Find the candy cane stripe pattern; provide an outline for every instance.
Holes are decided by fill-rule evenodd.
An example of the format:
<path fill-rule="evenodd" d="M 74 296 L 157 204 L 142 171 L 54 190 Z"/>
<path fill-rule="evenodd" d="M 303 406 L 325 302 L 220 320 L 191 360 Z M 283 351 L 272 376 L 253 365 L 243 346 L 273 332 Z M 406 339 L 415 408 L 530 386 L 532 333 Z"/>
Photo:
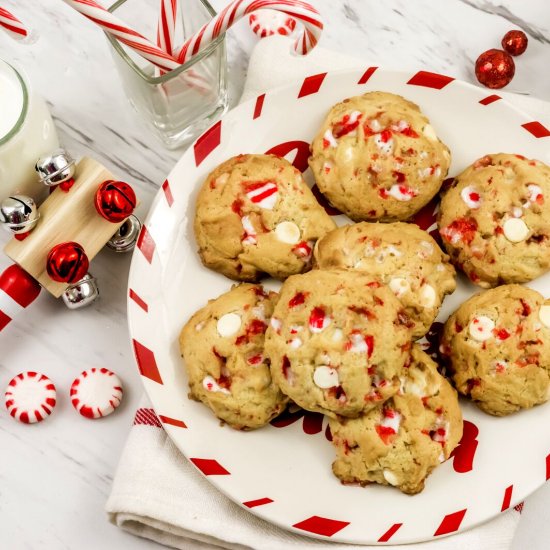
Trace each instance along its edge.
<path fill-rule="evenodd" d="M 91 368 L 81 373 L 73 382 L 71 386 L 70 393 L 71 401 L 73 406 L 81 415 L 91 419 L 95 419 L 109 415 L 120 405 L 123 393 L 121 382 L 117 375 L 111 371 L 105 368 Z"/>
<path fill-rule="evenodd" d="M 226 32 L 231 26 L 242 18 L 258 10 L 269 9 L 281 12 L 301 22 L 304 27 L 294 43 L 294 50 L 297 54 L 304 55 L 316 46 L 323 28 L 323 22 L 319 13 L 311 4 L 298 0 L 234 0 L 212 20 L 201 28 L 198 32 L 185 42 L 180 51 L 178 57 L 179 63 L 185 63 L 193 56 L 207 47 L 222 34 Z"/>
<path fill-rule="evenodd" d="M 294 30 L 296 26 L 296 20 L 284 14 L 284 13 L 273 10 L 262 10 L 250 15 L 249 22 L 251 29 L 258 37 L 262 38 L 278 34 L 285 36 L 290 35 Z"/>
<path fill-rule="evenodd" d="M 37 298 L 41 290 L 40 285 L 18 265 L 15 264 L 5 269 L 0 275 L 0 332 L 18 315 Z"/>
<path fill-rule="evenodd" d="M 159 21 L 158 26 L 157 43 L 160 48 L 168 54 L 173 55 L 174 39 L 177 9 L 177 0 L 161 0 Z"/>
<path fill-rule="evenodd" d="M 9 413 L 14 419 L 27 424 L 39 422 L 45 419 L 52 413 L 53 409 L 56 405 L 56 390 L 54 385 L 48 377 L 40 373 L 30 371 L 18 374 L 10 381 L 5 393 L 5 404 Z"/>
<path fill-rule="evenodd" d="M 0 26 L 13 38 L 17 40 L 21 40 L 25 38 L 29 35 L 28 31 L 23 24 L 23 23 L 7 10 L 1 7 L 0 8 Z"/>
<path fill-rule="evenodd" d="M 101 27 L 107 33 L 112 35 L 135 51 L 140 55 L 161 69 L 167 71 L 177 68 L 180 64 L 171 55 L 155 45 L 135 30 L 125 24 L 117 17 L 104 8 L 94 0 L 62 0 L 68 5 Z"/>

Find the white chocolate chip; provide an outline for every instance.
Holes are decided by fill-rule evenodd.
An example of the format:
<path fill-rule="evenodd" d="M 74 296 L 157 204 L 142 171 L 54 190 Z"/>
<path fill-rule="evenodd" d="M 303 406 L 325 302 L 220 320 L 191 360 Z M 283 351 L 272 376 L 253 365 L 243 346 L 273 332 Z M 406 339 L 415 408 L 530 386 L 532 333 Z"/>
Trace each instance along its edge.
<path fill-rule="evenodd" d="M 446 270 L 446 268 L 444 264 L 440 263 L 436 265 L 436 271 L 438 272 L 442 272 Z"/>
<path fill-rule="evenodd" d="M 419 295 L 420 301 L 420 306 L 427 308 L 433 308 L 436 302 L 437 296 L 435 289 L 430 284 L 424 284 L 420 289 Z"/>
<path fill-rule="evenodd" d="M 439 462 L 442 463 L 445 461 L 445 456 L 443 452 L 441 452 L 438 458 Z"/>
<path fill-rule="evenodd" d="M 380 123 L 377 119 L 374 119 L 369 122 L 369 127 L 373 132 L 377 133 L 381 131 L 382 129 L 382 127 Z"/>
<path fill-rule="evenodd" d="M 225 174 L 221 174 L 215 181 L 215 185 L 217 186 L 219 185 L 223 185 L 228 182 L 229 176 L 229 174 L 227 173 L 223 173 Z"/>
<path fill-rule="evenodd" d="M 511 242 L 515 243 L 523 241 L 526 239 L 529 233 L 529 228 L 521 218 L 510 218 L 504 223 L 503 228 L 504 236 Z"/>
<path fill-rule="evenodd" d="M 277 334 L 281 334 L 280 333 L 282 326 L 282 321 L 279 319 L 275 317 L 271 317 L 270 322 L 271 327 L 274 329 Z"/>
<path fill-rule="evenodd" d="M 431 174 L 431 167 L 424 167 L 426 168 L 418 169 L 417 174 L 418 172 L 418 177 L 422 180 L 424 180 L 428 178 Z"/>
<path fill-rule="evenodd" d="M 383 476 L 386 481 L 391 485 L 396 487 L 399 483 L 397 476 L 391 471 L 384 468 L 383 472 Z"/>
<path fill-rule="evenodd" d="M 516 218 L 521 218 L 523 214 L 523 212 L 522 208 L 518 207 L 513 207 L 512 212 L 513 217 Z"/>
<path fill-rule="evenodd" d="M 541 322 L 545 327 L 550 328 L 550 305 L 542 305 L 539 310 L 539 318 Z"/>
<path fill-rule="evenodd" d="M 296 244 L 300 241 L 301 233 L 299 227 L 294 223 L 289 221 L 285 221 L 278 224 L 275 228 L 275 234 L 278 240 L 284 243 L 291 244 Z"/>
<path fill-rule="evenodd" d="M 290 348 L 295 349 L 297 349 L 302 346 L 302 341 L 300 338 L 296 337 L 289 342 L 289 344 Z"/>
<path fill-rule="evenodd" d="M 326 389 L 340 385 L 339 384 L 339 379 L 337 370 L 333 368 L 326 366 L 320 366 L 315 369 L 313 376 L 313 380 L 316 385 L 322 389 Z"/>
<path fill-rule="evenodd" d="M 230 391 L 226 388 L 222 388 L 216 381 L 212 376 L 207 376 L 203 379 L 202 384 L 204 389 L 210 392 L 219 392 L 225 394 L 230 394 Z"/>
<path fill-rule="evenodd" d="M 217 322 L 217 330 L 219 335 L 223 337 L 228 337 L 233 335 L 237 333 L 241 325 L 241 318 L 238 314 L 234 313 L 228 313 L 219 318 Z"/>
<path fill-rule="evenodd" d="M 330 129 L 327 129 L 323 137 L 326 142 L 328 142 L 331 147 L 337 147 L 338 144 L 335 138 Z"/>
<path fill-rule="evenodd" d="M 428 158 L 429 155 L 427 151 L 421 151 L 419 155 L 420 159 L 424 159 Z"/>
<path fill-rule="evenodd" d="M 410 283 L 406 279 L 397 277 L 391 279 L 388 286 L 394 294 L 398 297 L 400 297 L 406 293 L 410 291 Z"/>
<path fill-rule="evenodd" d="M 506 183 L 510 184 L 514 182 L 515 180 L 515 171 L 510 167 L 505 167 L 503 172 L 504 178 Z"/>
<path fill-rule="evenodd" d="M 461 197 L 464 202 L 469 208 L 474 209 L 479 208 L 482 202 L 481 196 L 477 190 L 474 186 L 468 186 L 461 190 Z"/>
<path fill-rule="evenodd" d="M 493 331 L 495 327 L 494 321 L 487 316 L 481 315 L 473 318 L 469 325 L 469 332 L 473 339 L 477 341 L 483 342 L 489 339 L 493 336 Z"/>
<path fill-rule="evenodd" d="M 344 148 L 341 152 L 344 162 L 351 162 L 353 158 L 354 154 L 354 150 L 352 146 L 351 146 Z"/>
<path fill-rule="evenodd" d="M 433 255 L 434 251 L 434 247 L 433 246 L 430 242 L 426 241 L 421 241 L 420 244 L 420 249 L 417 253 L 418 256 L 423 259 L 426 259 Z"/>
<path fill-rule="evenodd" d="M 205 324 L 204 321 L 195 325 L 195 329 L 198 333 L 199 332 L 203 329 Z"/>
<path fill-rule="evenodd" d="M 342 341 L 343 337 L 343 331 L 339 328 L 335 328 L 333 331 L 331 338 L 333 342 L 338 342 Z"/>
<path fill-rule="evenodd" d="M 244 216 L 241 218 L 241 222 L 246 235 L 242 240 L 243 244 L 252 245 L 257 244 L 257 234 L 249 216 Z"/>
<path fill-rule="evenodd" d="M 423 129 L 423 134 L 429 139 L 433 141 L 435 141 L 438 139 L 434 129 L 430 124 L 427 124 Z"/>

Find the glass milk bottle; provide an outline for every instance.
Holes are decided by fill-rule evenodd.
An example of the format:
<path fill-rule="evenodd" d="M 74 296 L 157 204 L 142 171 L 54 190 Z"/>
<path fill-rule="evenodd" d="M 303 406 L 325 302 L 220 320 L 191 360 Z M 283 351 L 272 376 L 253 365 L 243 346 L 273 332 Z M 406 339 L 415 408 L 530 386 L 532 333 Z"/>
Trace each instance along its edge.
<path fill-rule="evenodd" d="M 48 154 L 60 146 L 50 113 L 44 101 L 32 91 L 27 79 L 13 67 L 0 59 L 0 201 L 13 194 L 23 194 L 31 196 L 39 203 L 47 194 L 47 187 L 40 183 L 34 168 L 35 163 L 40 157 Z"/>

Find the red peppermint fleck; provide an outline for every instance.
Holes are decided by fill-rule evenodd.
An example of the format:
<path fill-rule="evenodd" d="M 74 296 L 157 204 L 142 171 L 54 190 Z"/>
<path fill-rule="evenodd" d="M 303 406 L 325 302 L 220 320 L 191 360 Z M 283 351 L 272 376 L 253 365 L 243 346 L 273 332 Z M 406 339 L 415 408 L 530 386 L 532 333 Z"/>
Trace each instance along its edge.
<path fill-rule="evenodd" d="M 401 134 L 412 138 L 417 138 L 420 136 L 409 126 L 406 127 L 400 131 Z"/>
<path fill-rule="evenodd" d="M 340 138 L 350 133 L 356 129 L 359 125 L 363 114 L 356 114 L 356 116 L 352 117 L 348 114 L 346 114 L 341 121 L 333 126 L 333 134 L 336 139 Z"/>
<path fill-rule="evenodd" d="M 373 312 L 368 309 L 364 307 L 353 306 L 349 306 L 348 309 L 353 312 L 359 315 L 365 316 L 369 320 L 373 320 L 377 319 L 377 317 Z"/>
<path fill-rule="evenodd" d="M 263 288 L 264 287 L 259 286 L 255 286 L 251 289 L 257 297 L 268 298 L 268 295 Z"/>
<path fill-rule="evenodd" d="M 229 390 L 230 390 L 231 386 L 231 378 L 228 373 L 227 375 L 221 374 L 220 376 L 216 381 L 219 387 Z"/>
<path fill-rule="evenodd" d="M 392 137 L 392 131 L 389 129 L 384 129 L 380 134 L 380 139 L 382 143 L 387 143 Z"/>
<path fill-rule="evenodd" d="M 382 286 L 380 282 L 376 281 L 372 281 L 372 282 L 367 283 L 367 286 L 371 288 L 380 288 Z"/>
<path fill-rule="evenodd" d="M 499 328 L 501 329 L 493 329 L 493 332 L 494 336 L 500 340 L 505 340 L 511 336 L 511 334 L 505 329 L 503 328 Z"/>
<path fill-rule="evenodd" d="M 256 354 L 256 355 L 249 357 L 247 361 L 250 365 L 257 365 L 262 363 L 263 362 L 263 358 L 262 354 Z"/>
<path fill-rule="evenodd" d="M 515 154 L 515 157 L 521 160 L 527 160 L 525 156 L 519 154 Z"/>
<path fill-rule="evenodd" d="M 475 169 L 478 169 L 493 165 L 493 162 L 491 157 L 487 155 L 475 161 L 474 165 L 473 165 Z"/>
<path fill-rule="evenodd" d="M 386 199 L 390 196 L 389 195 L 388 191 L 384 188 L 380 188 L 379 191 L 379 196 L 384 199 Z"/>
<path fill-rule="evenodd" d="M 387 426 L 377 425 L 375 427 L 377 433 L 384 443 L 385 445 L 389 445 L 391 442 L 391 437 L 395 435 L 396 435 L 396 431 L 391 427 Z"/>
<path fill-rule="evenodd" d="M 523 316 L 528 316 L 531 312 L 532 311 L 530 306 L 529 305 L 524 299 L 520 299 L 520 300 L 522 307 L 522 309 L 518 312 Z"/>
<path fill-rule="evenodd" d="M 330 146 L 330 142 L 325 138 L 323 138 L 322 143 L 323 149 L 326 149 Z"/>
<path fill-rule="evenodd" d="M 475 378 L 473 379 L 468 379 L 466 382 L 467 388 L 467 392 L 470 393 L 471 393 L 472 389 L 481 385 L 481 381 L 479 379 Z"/>
<path fill-rule="evenodd" d="M 289 308 L 293 308 L 298 306 L 304 304 L 305 301 L 309 293 L 299 292 L 294 296 L 294 297 L 289 300 L 288 305 Z"/>
<path fill-rule="evenodd" d="M 406 181 L 406 177 L 404 173 L 398 171 L 394 171 L 393 174 L 394 179 L 398 182 L 396 183 L 403 183 Z"/>
<path fill-rule="evenodd" d="M 296 245 L 292 248 L 292 252 L 297 256 L 303 258 L 308 258 L 311 256 L 312 250 L 310 246 L 307 242 L 303 241 Z"/>
<path fill-rule="evenodd" d="M 468 244 L 470 244 L 474 238 L 478 227 L 475 219 L 471 218 L 461 218 L 453 221 L 451 224 L 440 230 L 440 233 L 443 239 L 450 243 L 455 244 L 461 240 Z"/>
<path fill-rule="evenodd" d="M 328 321 L 326 314 L 323 308 L 319 307 L 314 307 L 310 313 L 309 322 L 310 329 L 315 332 L 320 332 L 326 328 Z"/>
<path fill-rule="evenodd" d="M 499 235 L 503 235 L 504 233 L 503 228 L 501 226 L 497 226 L 495 229 L 495 234 Z"/>
<path fill-rule="evenodd" d="M 233 212 L 234 212 L 242 218 L 243 214 L 242 208 L 244 205 L 244 203 L 242 199 L 239 198 L 234 200 L 231 207 Z"/>

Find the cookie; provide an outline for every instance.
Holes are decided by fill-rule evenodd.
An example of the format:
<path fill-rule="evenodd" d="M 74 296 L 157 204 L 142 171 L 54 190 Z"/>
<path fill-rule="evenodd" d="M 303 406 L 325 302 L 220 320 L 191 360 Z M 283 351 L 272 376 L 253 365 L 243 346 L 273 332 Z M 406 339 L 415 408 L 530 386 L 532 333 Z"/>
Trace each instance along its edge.
<path fill-rule="evenodd" d="M 447 174 L 450 163 L 449 149 L 437 136 L 429 121 L 417 105 L 397 95 L 383 92 L 372 92 L 347 99 L 333 107 L 328 114 L 311 146 L 310 165 L 320 190 L 334 206 L 356 221 L 374 220 L 389 221 L 408 219 L 430 201 L 438 191 Z"/>
<path fill-rule="evenodd" d="M 411 355 L 411 363 L 403 378 L 400 392 L 378 408 L 355 419 L 329 419 L 332 438 L 337 457 L 333 464 L 333 473 L 344 483 L 357 483 L 364 485 L 371 483 L 395 486 L 404 493 L 413 494 L 420 492 L 424 487 L 425 480 L 434 468 L 449 457 L 461 438 L 463 428 L 461 412 L 456 392 L 445 378 L 438 373 L 436 364 L 414 344 Z"/>
<path fill-rule="evenodd" d="M 502 153 L 484 156 L 456 177 L 442 198 L 438 222 L 440 232 L 444 245 L 456 266 L 460 267 L 473 282 L 484 288 L 490 288 L 501 284 L 527 282 L 539 276 L 550 269 L 550 167 L 539 161 L 527 159 L 521 156 Z"/>
<path fill-rule="evenodd" d="M 245 281 L 256 281 L 266 274 L 282 279 L 309 269 L 313 247 L 317 239 L 335 227 L 335 223 L 319 204 L 304 181 L 300 172 L 284 159 L 271 155 L 242 155 L 232 158 L 217 167 L 206 179 L 197 198 L 194 227 L 200 257 L 204 265 L 233 279 Z"/>
<path fill-rule="evenodd" d="M 213 411 L 215 415 L 235 429 L 252 429 L 262 427 L 283 411 L 288 400 L 271 378 L 269 363 L 263 351 L 264 335 L 277 298 L 276 292 L 266 293 L 260 285 L 241 284 L 215 299 L 193 315 L 182 330 L 179 343 L 189 381 L 190 397 L 203 403 Z"/>
<path fill-rule="evenodd" d="M 448 358 L 451 376 L 458 391 L 472 399 L 477 406 L 489 414 L 501 416 L 545 402 L 549 398 L 550 384 L 550 302 L 535 291 L 519 285 L 505 285 L 476 295 L 463 304 L 449 318 L 444 327 L 440 350 Z"/>
<path fill-rule="evenodd" d="M 449 260 L 430 235 L 415 225 L 400 222 L 385 224 L 363 222 L 338 228 L 319 240 L 314 250 L 314 265 L 321 269 L 341 269 L 367 271 L 371 278 L 387 285 L 403 304 L 405 311 L 414 323 L 413 336 L 420 339 L 429 329 L 438 313 L 445 295 L 453 292 L 456 288 L 455 271 Z"/>
<path fill-rule="evenodd" d="M 392 292 L 365 273 L 345 271 L 327 271 L 315 270 L 305 274 L 289 277 L 282 286 L 279 299 L 266 334 L 265 352 L 270 359 L 273 378 L 283 392 L 302 408 L 332 416 L 355 416 L 380 404 L 399 390 L 399 379 L 409 355 L 411 343 L 411 323 L 402 306 Z"/>

